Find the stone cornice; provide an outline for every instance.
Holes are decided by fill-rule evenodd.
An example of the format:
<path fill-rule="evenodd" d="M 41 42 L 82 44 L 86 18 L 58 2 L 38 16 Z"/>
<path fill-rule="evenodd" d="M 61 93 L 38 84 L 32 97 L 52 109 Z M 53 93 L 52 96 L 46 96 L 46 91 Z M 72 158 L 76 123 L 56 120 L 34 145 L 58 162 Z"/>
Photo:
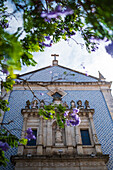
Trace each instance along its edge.
<path fill-rule="evenodd" d="M 112 82 L 100 81 L 96 82 L 29 82 L 29 86 L 32 87 L 32 90 L 48 90 L 46 89 L 50 87 L 51 89 L 52 87 L 52 90 L 56 88 L 63 88 L 63 90 L 95 90 L 106 89 L 110 89 L 111 85 Z M 24 86 L 23 88 L 23 83 L 21 82 L 22 83 L 18 83 L 14 85 L 13 90 L 29 90 L 29 88 L 25 82 Z"/>
<path fill-rule="evenodd" d="M 39 109 L 22 109 L 21 112 L 23 115 L 26 114 L 29 116 L 39 116 L 38 111 L 39 113 Z M 92 117 L 93 115 L 95 110 L 93 109 L 86 109 L 82 108 L 82 110 L 81 108 L 78 114 L 80 117 L 86 116 L 87 117 L 91 116 L 89 115 L 90 113 Z M 66 109 L 70 112 L 68 113 L 72 113 L 74 111 L 71 109 Z"/>
<path fill-rule="evenodd" d="M 36 161 L 40 162 L 45 161 L 43 162 L 58 161 L 59 163 L 60 159 L 62 161 L 63 159 L 63 162 L 68 161 L 84 161 L 82 160 L 87 161 L 91 161 L 96 162 L 96 161 L 98 162 L 100 160 L 104 160 L 104 161 L 106 164 L 109 158 L 109 155 L 105 155 L 101 154 L 102 155 L 96 155 L 93 157 L 90 155 L 80 155 L 74 154 L 76 155 L 61 155 L 63 156 L 57 155 L 32 155 L 29 159 L 29 157 L 26 156 L 28 155 L 15 155 L 11 157 L 11 161 L 14 163 L 16 162 L 14 161 L 19 161 L 23 162 L 24 165 L 25 161 L 31 161 L 29 162 Z"/>
<path fill-rule="evenodd" d="M 93 82 L 36 82 L 38 81 L 34 82 L 36 81 L 31 82 L 33 81 L 28 81 L 29 85 L 35 85 L 44 86 L 49 85 L 47 86 L 54 85 L 111 85 L 112 82 L 101 81 Z M 23 82 L 19 82 L 21 83 L 15 83 L 14 86 L 19 85 L 23 85 Z M 28 84 L 24 82 L 24 85 Z"/>

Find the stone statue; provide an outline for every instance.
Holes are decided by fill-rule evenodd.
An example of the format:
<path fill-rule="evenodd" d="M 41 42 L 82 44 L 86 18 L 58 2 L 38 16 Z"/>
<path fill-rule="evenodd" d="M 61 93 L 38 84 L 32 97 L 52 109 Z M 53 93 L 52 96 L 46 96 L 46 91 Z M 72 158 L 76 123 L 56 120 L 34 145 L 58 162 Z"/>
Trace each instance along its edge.
<path fill-rule="evenodd" d="M 89 103 L 90 102 L 86 100 L 85 103 L 86 108 L 84 109 L 90 109 Z"/>
<path fill-rule="evenodd" d="M 58 128 L 57 127 L 56 134 L 56 141 L 57 143 L 61 143 L 62 141 L 62 134 L 60 129 Z"/>
<path fill-rule="evenodd" d="M 75 102 L 73 100 L 69 103 L 71 104 L 71 109 L 76 107 Z"/>
<path fill-rule="evenodd" d="M 28 101 L 27 99 L 25 108 L 28 109 L 30 108 L 30 104 L 31 104 L 29 100 Z"/>
<path fill-rule="evenodd" d="M 63 104 L 64 107 L 68 108 L 68 106 L 66 102 L 66 100 Z"/>
<path fill-rule="evenodd" d="M 40 104 L 40 108 L 43 109 L 45 104 L 44 101 L 45 100 L 41 100 Z"/>
<path fill-rule="evenodd" d="M 82 105 L 82 101 L 80 99 L 77 103 L 78 107 L 76 108 L 80 109 L 84 108 Z"/>
<path fill-rule="evenodd" d="M 32 101 L 32 108 L 38 108 L 37 103 L 38 105 L 38 101 L 37 100 L 33 100 L 35 101 Z"/>

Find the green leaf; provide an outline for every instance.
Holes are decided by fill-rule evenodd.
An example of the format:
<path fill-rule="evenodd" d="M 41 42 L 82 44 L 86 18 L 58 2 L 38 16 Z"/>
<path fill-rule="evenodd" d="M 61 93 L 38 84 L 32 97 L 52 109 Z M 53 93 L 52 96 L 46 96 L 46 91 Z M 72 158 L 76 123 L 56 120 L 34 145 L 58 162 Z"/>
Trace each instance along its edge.
<path fill-rule="evenodd" d="M 24 145 L 26 145 L 28 141 L 27 139 L 23 138 L 19 140 L 19 144 L 20 143 Z"/>

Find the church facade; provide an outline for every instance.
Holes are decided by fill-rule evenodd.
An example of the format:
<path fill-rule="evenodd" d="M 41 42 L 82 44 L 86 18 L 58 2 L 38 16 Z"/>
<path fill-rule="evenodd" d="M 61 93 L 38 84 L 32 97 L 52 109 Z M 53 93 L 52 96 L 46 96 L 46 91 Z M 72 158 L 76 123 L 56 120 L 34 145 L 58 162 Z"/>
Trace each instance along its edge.
<path fill-rule="evenodd" d="M 25 136 L 25 132 L 28 128 L 32 129 L 36 139 L 31 141 L 25 146 L 21 145 L 17 148 L 13 148 L 9 150 L 6 154 L 8 158 L 11 156 L 11 161 L 5 169 L 18 170 L 33 170 L 37 169 L 41 170 L 58 170 L 62 169 L 66 170 L 70 168 L 72 170 L 97 170 L 106 169 L 113 170 L 113 154 L 112 139 L 113 135 L 112 131 L 113 109 L 113 101 L 110 88 L 111 86 L 111 82 L 106 82 L 103 76 L 99 73 L 99 79 L 92 76 L 87 76 L 84 74 L 62 66 L 58 65 L 58 61 L 55 59 L 52 64 L 52 66 L 47 67 L 31 72 L 17 76 L 20 81 L 16 81 L 12 91 L 8 95 L 10 111 L 5 113 L 3 117 L 3 122 L 7 122 L 9 120 L 15 120 L 10 124 L 8 125 L 8 129 L 12 130 L 13 134 L 17 135 L 20 138 Z M 61 104 L 66 107 L 66 110 L 72 113 L 73 108 L 77 107 L 79 110 L 78 116 L 81 118 L 81 122 L 79 126 L 67 126 L 66 124 L 64 128 L 59 128 L 55 120 L 44 120 L 38 113 L 39 109 L 44 107 L 45 103 L 46 105 L 51 104 Z"/>

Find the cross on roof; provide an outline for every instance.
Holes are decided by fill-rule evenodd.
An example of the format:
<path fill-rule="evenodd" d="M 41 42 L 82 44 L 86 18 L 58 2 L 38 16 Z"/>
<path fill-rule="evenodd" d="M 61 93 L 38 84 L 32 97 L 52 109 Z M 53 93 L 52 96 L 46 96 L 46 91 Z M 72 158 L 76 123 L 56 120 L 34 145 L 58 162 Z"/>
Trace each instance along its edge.
<path fill-rule="evenodd" d="M 54 55 L 54 60 L 55 60 L 57 59 L 55 58 L 60 56 L 56 54 L 51 54 L 52 58 Z"/>

